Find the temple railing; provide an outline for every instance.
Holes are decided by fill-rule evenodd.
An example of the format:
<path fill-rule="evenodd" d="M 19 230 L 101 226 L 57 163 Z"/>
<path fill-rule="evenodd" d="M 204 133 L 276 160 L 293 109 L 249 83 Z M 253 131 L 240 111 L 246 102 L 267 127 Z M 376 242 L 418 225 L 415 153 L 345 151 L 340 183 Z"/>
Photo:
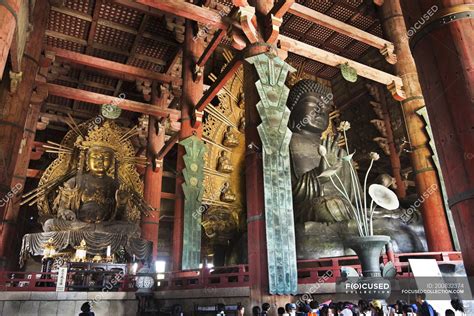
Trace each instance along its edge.
<path fill-rule="evenodd" d="M 250 283 L 250 275 L 248 265 L 237 265 L 228 267 L 206 268 L 195 270 L 166 272 L 158 274 L 128 274 L 124 275 L 113 271 L 71 271 L 67 273 L 66 291 L 136 291 L 135 279 L 140 276 L 152 276 L 155 280 L 155 289 L 159 291 L 186 289 L 203 289 L 211 294 L 213 289 L 237 287 L 248 287 Z M 331 283 L 341 276 L 341 267 L 351 267 L 361 273 L 360 263 L 355 255 L 345 257 L 327 258 L 312 260 L 298 260 L 298 284 L 312 284 L 320 282 Z M 0 291 L 56 291 L 57 273 L 18 272 L 8 271 L 0 271 Z M 440 264 L 457 264 L 462 263 L 462 257 L 460 252 L 429 252 L 421 253 L 394 254 L 394 265 L 397 272 L 397 278 L 406 278 L 410 276 L 408 258 L 424 259 L 434 259 Z M 387 263 L 389 258 L 385 255 L 380 257 L 380 262 Z"/>
<path fill-rule="evenodd" d="M 249 286 L 249 274 L 248 265 L 236 265 L 238 266 L 222 267 L 216 268 L 184 271 L 170 272 L 163 274 L 163 278 L 158 280 L 157 289 L 168 290 L 201 288 L 208 289 L 219 288 L 238 287 Z"/>
<path fill-rule="evenodd" d="M 361 267 L 357 256 L 348 256 L 344 257 L 326 258 L 311 260 L 298 260 L 298 284 L 311 284 L 320 282 L 324 279 L 324 282 L 335 282 L 338 277 L 341 277 L 341 267 L 350 267 L 355 269 L 361 275 Z M 408 259 L 435 259 L 440 264 L 446 263 L 455 264 L 462 263 L 462 257 L 460 252 L 422 252 L 420 253 L 395 253 L 393 263 L 397 273 L 397 278 L 406 278 L 410 276 Z M 386 254 L 380 257 L 380 263 L 386 264 L 389 260 Z"/>
<path fill-rule="evenodd" d="M 134 285 L 135 275 L 122 275 L 112 271 L 91 271 L 72 271 L 67 274 L 65 289 L 67 291 L 135 291 L 136 289 Z M 56 291 L 56 284 L 59 273 L 24 272 L 4 271 L 0 271 L 0 291 Z"/>

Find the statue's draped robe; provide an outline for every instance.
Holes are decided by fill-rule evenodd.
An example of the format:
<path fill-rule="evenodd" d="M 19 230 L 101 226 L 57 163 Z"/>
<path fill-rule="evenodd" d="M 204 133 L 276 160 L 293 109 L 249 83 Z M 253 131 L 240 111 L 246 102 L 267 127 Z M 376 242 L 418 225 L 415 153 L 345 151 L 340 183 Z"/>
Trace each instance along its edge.
<path fill-rule="evenodd" d="M 296 221 L 302 223 L 310 221 L 323 222 L 337 222 L 353 218 L 351 206 L 343 196 L 334 186 L 329 178 L 319 178 L 323 190 L 321 190 L 317 178 L 321 171 L 319 167 L 322 159 L 318 151 L 320 145 L 315 142 L 311 143 L 305 142 L 303 147 L 299 141 L 300 136 L 294 132 L 290 148 L 292 171 L 292 181 L 294 212 Z M 354 196 L 354 191 L 351 186 L 350 175 L 350 167 L 347 162 L 343 162 L 341 167 L 336 174 L 341 180 L 347 193 L 352 200 Z M 331 165 L 335 165 L 340 158 L 328 151 L 327 158 Z M 311 169 L 307 170 L 308 164 L 301 166 L 297 163 L 295 157 L 310 160 Z M 334 174 L 332 178 L 335 184 L 342 189 L 341 184 Z M 341 156 L 347 155 L 345 150 L 337 148 Z"/>

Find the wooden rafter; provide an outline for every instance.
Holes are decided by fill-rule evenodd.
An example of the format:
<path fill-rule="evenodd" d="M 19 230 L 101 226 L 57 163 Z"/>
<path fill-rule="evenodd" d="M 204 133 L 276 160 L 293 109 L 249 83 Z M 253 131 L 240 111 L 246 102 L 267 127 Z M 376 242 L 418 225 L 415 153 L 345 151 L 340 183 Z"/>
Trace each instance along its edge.
<path fill-rule="evenodd" d="M 236 55 L 227 65 L 224 70 L 220 73 L 218 77 L 205 93 L 198 103 L 196 105 L 195 109 L 199 112 L 203 111 L 205 108 L 212 100 L 227 82 L 232 77 L 242 64 L 242 60 L 240 56 Z"/>
<path fill-rule="evenodd" d="M 283 18 L 284 14 L 287 13 L 295 2 L 295 0 L 281 0 L 277 2 L 276 2 L 270 13 L 274 15 L 275 17 L 279 18 Z"/>
<path fill-rule="evenodd" d="M 83 65 L 99 71 L 105 71 L 107 74 L 121 79 L 134 81 L 138 78 L 153 80 L 164 83 L 173 83 L 179 85 L 182 83 L 182 79 L 173 77 L 169 75 L 163 74 L 132 66 L 100 58 L 49 46 L 44 50 L 53 52 L 57 58 L 68 61 L 73 64 Z"/>
<path fill-rule="evenodd" d="M 168 75 L 171 75 L 171 72 L 174 66 L 177 62 L 179 59 L 179 57 L 182 52 L 182 47 L 178 48 L 172 59 L 167 63 L 165 69 L 164 73 Z"/>
<path fill-rule="evenodd" d="M 197 64 L 198 67 L 204 67 L 204 66 L 212 54 L 218 46 L 224 37 L 225 37 L 226 33 L 224 30 L 220 29 L 221 30 L 217 30 L 213 37 L 211 41 L 205 49 L 198 61 Z"/>
<path fill-rule="evenodd" d="M 176 110 L 163 108 L 144 103 L 134 101 L 125 99 L 82 90 L 59 85 L 48 83 L 46 84 L 49 94 L 52 95 L 75 100 L 99 105 L 106 104 L 114 104 L 124 110 L 146 114 L 153 115 L 157 117 L 166 117 L 173 116 L 178 117 L 180 116 L 180 112 Z"/>
<path fill-rule="evenodd" d="M 168 139 L 157 155 L 156 158 L 158 160 L 162 160 L 166 155 L 173 147 L 179 140 L 179 132 L 176 133 Z"/>
<path fill-rule="evenodd" d="M 334 67 L 338 67 L 343 64 L 347 64 L 356 70 L 358 75 L 363 77 L 383 84 L 387 86 L 393 86 L 400 93 L 402 93 L 401 88 L 403 85 L 401 78 L 357 62 L 330 52 L 320 49 L 285 36 L 280 35 L 279 40 L 279 46 L 283 49 L 293 53 L 319 62 Z M 399 96 L 403 99 L 402 95 Z M 392 94 L 397 95 L 392 92 Z"/>
<path fill-rule="evenodd" d="M 392 43 L 384 39 L 378 37 L 346 23 L 333 18 L 327 15 L 301 5 L 297 3 L 293 3 L 289 9 L 285 6 L 290 2 L 280 1 L 274 13 L 283 12 L 288 9 L 290 13 L 331 29 L 339 33 L 343 34 L 377 48 L 382 49 L 386 46 L 393 47 Z M 170 0 L 157 1 L 155 0 L 136 0 L 135 2 L 154 8 L 161 10 L 167 13 L 179 16 L 206 24 L 207 27 L 226 30 L 227 26 L 224 21 L 224 18 L 216 11 L 198 6 L 191 3 L 183 2 L 177 2 Z"/>
<path fill-rule="evenodd" d="M 79 45 L 101 50 L 112 53 L 122 55 L 127 57 L 130 56 L 130 52 L 122 49 L 109 46 L 99 43 L 92 43 L 90 46 L 86 40 L 71 36 L 61 33 L 49 30 L 46 30 L 45 35 L 56 38 L 70 42 L 75 43 Z M 157 64 L 165 66 L 166 62 L 162 60 L 157 58 L 139 54 L 134 54 L 137 58 Z"/>
<path fill-rule="evenodd" d="M 126 63 L 128 66 L 132 62 L 134 58 L 139 44 L 142 37 L 142 35 L 146 28 L 148 20 L 148 15 L 144 14 L 143 17 L 131 48 Z M 119 94 L 121 87 L 123 83 L 123 80 L 119 80 L 117 83 L 115 90 L 113 95 L 116 96 Z"/>
<path fill-rule="evenodd" d="M 94 39 L 97 28 L 97 25 L 100 13 L 100 8 L 104 0 L 96 0 L 94 7 L 93 14 L 90 21 L 91 23 L 88 34 L 87 39 L 86 54 L 89 55 L 92 53 L 93 49 L 92 44 L 94 43 Z M 77 87 L 78 89 L 82 89 L 84 86 L 83 82 L 84 82 L 86 74 L 85 70 L 81 70 L 79 77 L 79 83 Z M 74 100 L 72 108 L 77 109 L 79 105 L 79 100 Z"/>
<path fill-rule="evenodd" d="M 364 31 L 351 25 L 309 8 L 295 2 L 291 7 L 288 12 L 294 15 L 304 19 L 323 26 L 332 30 L 379 49 L 381 51 L 387 50 L 386 57 L 387 61 L 394 63 L 396 62 L 396 58 L 393 53 L 394 49 L 394 46 L 391 42 Z M 391 56 L 387 55 L 391 53 Z"/>
<path fill-rule="evenodd" d="M 89 15 L 76 10 L 71 9 L 64 7 L 58 7 L 52 6 L 51 10 L 70 16 L 78 18 L 82 20 L 94 23 L 97 25 L 105 26 L 114 29 L 118 30 L 135 35 L 139 34 L 140 32 L 133 28 L 128 26 L 105 19 L 95 15 L 95 10 L 92 16 Z M 169 40 L 165 38 L 156 35 L 148 32 L 141 32 L 142 36 L 171 46 L 178 46 L 179 44 L 175 41 Z M 99 1 L 94 5 L 98 8 L 100 8 L 100 4 Z M 91 29 L 97 26 L 92 25 L 91 24 Z"/>
<path fill-rule="evenodd" d="M 182 1 L 170 0 L 135 0 L 136 3 L 148 6 L 162 11 L 170 14 L 186 18 L 187 19 L 199 22 L 204 24 L 210 28 L 226 29 L 227 27 L 222 20 L 222 16 L 217 12 L 213 10 L 195 5 L 194 4 Z"/>

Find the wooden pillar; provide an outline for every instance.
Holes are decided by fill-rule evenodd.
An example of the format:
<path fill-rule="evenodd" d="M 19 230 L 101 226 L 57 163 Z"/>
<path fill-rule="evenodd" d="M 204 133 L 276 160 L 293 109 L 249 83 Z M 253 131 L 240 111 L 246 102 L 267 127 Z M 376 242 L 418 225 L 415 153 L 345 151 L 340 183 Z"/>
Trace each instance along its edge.
<path fill-rule="evenodd" d="M 432 129 L 448 197 L 448 203 L 452 212 L 461 248 L 464 263 L 468 276 L 474 276 L 474 235 L 472 231 L 474 224 L 474 101 L 474 56 L 473 52 L 474 42 L 474 36 L 472 14 L 466 19 L 457 19 L 473 10 L 463 5 L 472 1 L 456 1 L 452 0 L 432 1 L 421 0 L 416 2 L 402 0 L 406 24 L 411 27 L 436 3 L 436 13 L 424 24 L 423 29 L 418 29 L 410 40 L 420 76 L 421 84 Z M 438 16 L 447 15 L 446 22 L 440 25 Z M 438 24 L 438 27 L 431 27 Z"/>
<path fill-rule="evenodd" d="M 401 166 L 400 157 L 395 145 L 390 115 L 388 110 L 386 97 L 385 93 L 385 89 L 379 85 L 377 85 L 378 91 L 379 91 L 380 99 L 383 115 L 383 119 L 385 124 L 388 144 L 390 153 L 390 160 L 392 169 L 392 173 L 397 187 L 395 190 L 398 198 L 403 199 L 406 197 L 406 187 L 404 182 L 401 176 Z"/>
<path fill-rule="evenodd" d="M 392 0 L 384 2 L 381 11 L 384 32 L 390 41 L 394 43 L 398 61 L 394 66 L 397 75 L 402 78 L 407 98 L 401 102 L 412 150 L 410 155 L 412 167 L 415 175 L 416 186 L 419 197 L 425 199 L 421 205 L 425 232 L 429 251 L 452 251 L 452 243 L 442 196 L 438 176 L 433 162 L 428 139 L 423 119 L 415 112 L 426 105 L 421 89 L 415 64 L 408 42 L 407 31 L 400 6 L 400 0 Z M 434 184 L 438 188 L 433 191 Z"/>
<path fill-rule="evenodd" d="M 153 207 L 154 211 L 148 217 L 142 217 L 141 224 L 141 228 L 142 238 L 153 242 L 153 261 L 157 260 L 158 250 L 158 242 L 161 200 L 163 169 L 163 160 L 154 161 L 156 156 L 165 143 L 165 128 L 155 117 L 151 116 L 149 117 L 148 134 L 148 144 L 147 153 L 149 164 L 145 170 L 144 189 L 144 199 Z"/>
<path fill-rule="evenodd" d="M 261 120 L 256 105 L 260 100 L 255 84 L 259 78 L 254 66 L 244 62 L 244 83 L 243 88 L 245 100 L 245 137 L 246 145 L 245 168 L 247 220 L 248 248 L 248 261 L 250 276 L 250 287 L 252 304 L 260 304 L 261 299 L 268 291 L 268 277 L 267 256 L 264 201 L 263 165 L 262 156 L 262 144 L 256 127 L 261 124 Z M 255 52 L 250 51 L 249 56 L 256 55 Z"/>
<path fill-rule="evenodd" d="M 16 162 L 11 185 L 11 192 L 16 194 L 11 200 L 6 203 L 3 218 L 2 228 L 0 232 L 0 240 L 3 246 L 0 246 L 0 251 L 6 254 L 6 260 L 5 265 L 9 268 L 16 268 L 18 263 L 18 255 L 21 244 L 22 236 L 24 232 L 22 227 L 17 226 L 20 208 L 21 196 L 24 190 L 24 186 L 27 178 L 27 172 L 36 131 L 36 126 L 39 116 L 41 104 L 30 104 L 26 123 L 24 129 L 21 146 L 19 150 L 20 154 Z M 4 203 L 3 201 L 0 205 Z"/>
<path fill-rule="evenodd" d="M 4 88 L 0 93 L 0 153 L 3 153 L 0 157 L 0 196 L 4 197 L 12 190 L 12 186 L 14 179 L 15 170 L 20 152 L 24 155 L 24 146 L 25 142 L 23 137 L 30 101 L 35 85 L 35 78 L 38 71 L 43 39 L 47 24 L 49 9 L 49 2 L 46 0 L 37 0 L 33 14 L 34 27 L 26 47 L 25 56 L 22 61 L 22 65 L 23 79 L 15 93 L 12 94 Z M 9 249 L 7 231 L 1 234 L 0 245 L 0 262 L 5 262 L 5 257 L 11 257 L 7 250 Z M 0 217 L 2 220 L 0 230 L 5 230 L 6 225 L 12 225 L 5 218 L 6 205 L 0 204 Z"/>
<path fill-rule="evenodd" d="M 181 128 L 179 138 L 180 141 L 190 136 L 195 135 L 201 138 L 202 132 L 201 123 L 197 129 L 192 127 L 192 122 L 195 106 L 203 95 L 203 76 L 197 77 L 194 74 L 195 66 L 204 49 L 201 38 L 194 39 L 193 22 L 186 19 L 185 26 L 185 39 L 184 43 L 182 71 L 183 75 L 183 83 L 181 101 Z M 176 192 L 173 233 L 173 246 L 172 250 L 173 270 L 181 270 L 182 255 L 183 247 L 183 229 L 184 207 L 184 198 L 182 189 L 182 185 L 184 181 L 182 173 L 184 166 L 183 155 L 185 154 L 184 147 L 178 144 L 177 170 L 176 185 Z"/>
<path fill-rule="evenodd" d="M 16 27 L 17 21 L 17 15 L 19 11 L 20 1 L 18 0 L 6 0 L 1 2 L 0 3 L 0 80 L 2 80 L 9 53 Z"/>

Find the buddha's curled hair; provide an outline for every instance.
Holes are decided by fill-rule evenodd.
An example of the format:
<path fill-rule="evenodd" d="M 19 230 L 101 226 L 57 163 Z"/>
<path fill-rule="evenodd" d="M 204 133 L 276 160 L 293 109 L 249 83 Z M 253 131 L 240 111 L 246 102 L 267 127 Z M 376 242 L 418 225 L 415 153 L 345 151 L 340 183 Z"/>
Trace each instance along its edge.
<path fill-rule="evenodd" d="M 302 79 L 295 84 L 291 89 L 287 101 L 287 107 L 292 111 L 303 95 L 309 92 L 313 92 L 318 94 L 325 98 L 327 98 L 331 93 L 330 89 L 320 84 L 313 80 L 307 79 Z M 327 106 L 332 108 L 332 98 Z"/>

